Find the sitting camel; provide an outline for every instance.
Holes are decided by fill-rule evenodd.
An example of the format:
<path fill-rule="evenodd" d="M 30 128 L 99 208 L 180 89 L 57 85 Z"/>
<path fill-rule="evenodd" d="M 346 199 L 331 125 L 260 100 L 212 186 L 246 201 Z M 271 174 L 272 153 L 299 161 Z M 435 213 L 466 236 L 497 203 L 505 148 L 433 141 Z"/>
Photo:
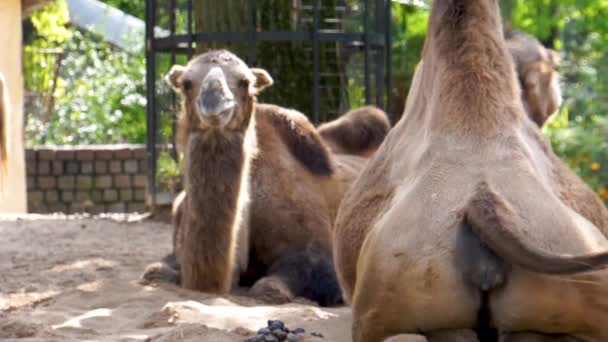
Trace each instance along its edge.
<path fill-rule="evenodd" d="M 559 56 L 554 50 L 546 48 L 534 37 L 526 33 L 514 30 L 507 26 L 504 31 L 507 45 L 509 51 L 514 60 L 516 70 L 522 94 L 522 98 L 526 112 L 538 126 L 542 127 L 549 117 L 557 111 L 561 105 L 562 101 L 561 90 L 559 84 L 559 75 L 556 70 L 559 63 Z"/>
<path fill-rule="evenodd" d="M 178 197 L 174 206 L 175 218 L 174 255 L 167 256 L 161 266 L 186 288 L 225 294 L 234 285 L 251 286 L 252 294 L 271 302 L 286 302 L 299 295 L 324 305 L 333 305 L 341 302 L 341 293 L 335 275 L 331 253 L 331 230 L 341 197 L 367 160 L 356 156 L 331 154 L 314 127 L 303 114 L 277 106 L 257 103 L 255 95 L 272 84 L 272 78 L 264 70 L 247 67 L 238 57 L 225 50 L 208 52 L 190 61 L 186 67 L 174 66 L 167 77 L 170 84 L 183 96 L 183 112 L 180 118 L 179 144 L 185 147 L 185 192 Z M 143 276 L 148 279 L 159 274 L 158 270 L 148 269 Z"/>
<path fill-rule="evenodd" d="M 608 272 L 599 270 L 608 266 L 608 211 L 595 205 L 589 189 L 571 188 L 571 181 L 577 177 L 561 163 L 536 125 L 524 112 L 514 65 L 502 32 L 498 0 L 435 0 L 433 4 L 422 61 L 417 69 L 404 116 L 391 131 L 341 202 L 334 229 L 334 261 L 345 298 L 353 307 L 353 339 L 357 342 L 378 342 L 397 334 L 422 334 L 430 341 L 499 341 L 503 342 L 560 341 L 608 341 Z"/>

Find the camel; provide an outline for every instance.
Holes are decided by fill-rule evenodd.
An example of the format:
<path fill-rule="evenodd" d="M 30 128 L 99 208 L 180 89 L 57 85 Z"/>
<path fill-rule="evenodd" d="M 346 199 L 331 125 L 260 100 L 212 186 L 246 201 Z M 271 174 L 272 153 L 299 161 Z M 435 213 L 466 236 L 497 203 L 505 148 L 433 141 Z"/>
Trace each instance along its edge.
<path fill-rule="evenodd" d="M 148 268 L 143 276 L 144 280 L 152 280 L 156 277 L 176 282 L 189 289 L 224 294 L 237 285 L 251 287 L 250 291 L 254 296 L 272 302 L 286 302 L 300 296 L 325 306 L 341 303 L 341 294 L 334 271 L 331 250 L 331 231 L 340 199 L 367 159 L 353 155 L 332 154 L 314 127 L 302 113 L 274 105 L 257 103 L 256 96 L 273 82 L 271 76 L 262 69 L 248 67 L 236 56 L 228 51 L 220 50 L 205 53 L 190 61 L 187 66 L 173 66 L 166 79 L 182 97 L 183 112 L 180 117 L 178 140 L 185 157 L 185 190 L 174 202 L 174 255 L 169 255 L 160 263 Z"/>
<path fill-rule="evenodd" d="M 534 37 L 526 33 L 514 30 L 507 25 L 504 30 L 508 49 L 514 60 L 516 70 L 521 90 L 525 110 L 532 119 L 538 126 L 542 127 L 547 120 L 556 112 L 562 103 L 562 99 L 561 90 L 559 84 L 559 75 L 556 70 L 560 63 L 558 53 L 551 49 L 545 47 Z"/>
<path fill-rule="evenodd" d="M 8 121 L 9 109 L 8 91 L 5 80 L 4 76 L 0 73 L 0 177 L 6 174 L 7 170 L 7 163 L 8 155 L 7 157 L 8 147 L 8 133 L 7 131 L 9 123 Z"/>
<path fill-rule="evenodd" d="M 422 60 L 416 71 L 404 115 L 369 161 L 342 200 L 334 228 L 334 262 L 344 297 L 353 309 L 353 341 L 358 342 L 376 342 L 403 334 L 420 334 L 429 341 L 499 341 L 503 342 L 546 341 L 608 341 L 608 265 L 607 209 L 588 210 L 588 190 L 572 189 L 569 182 L 577 177 L 562 165 L 535 123 L 526 115 L 513 61 L 503 35 L 498 0 L 435 0 L 433 4 Z"/>

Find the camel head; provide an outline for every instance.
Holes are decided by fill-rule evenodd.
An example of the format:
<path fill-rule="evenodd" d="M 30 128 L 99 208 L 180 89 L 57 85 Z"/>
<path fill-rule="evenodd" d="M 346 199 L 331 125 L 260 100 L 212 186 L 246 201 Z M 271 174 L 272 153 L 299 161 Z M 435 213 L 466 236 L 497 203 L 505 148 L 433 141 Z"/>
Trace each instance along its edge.
<path fill-rule="evenodd" d="M 188 119 L 190 128 L 197 127 L 208 129 L 244 130 L 251 114 L 256 95 L 265 88 L 273 84 L 272 78 L 264 69 L 250 68 L 239 58 L 227 50 L 215 50 L 203 54 L 193 59 L 185 66 L 177 65 L 173 66 L 165 79 L 183 98 L 184 114 Z"/>
<path fill-rule="evenodd" d="M 562 97 L 559 82 L 559 75 L 556 70 L 559 65 L 559 56 L 557 52 L 551 49 L 546 48 L 534 37 L 525 33 L 506 28 L 505 33 L 508 49 L 513 57 L 516 69 L 519 77 L 519 81 L 522 91 L 522 97 L 526 111 L 533 121 L 541 126 L 546 122 L 548 118 L 558 110 L 562 102 Z"/>

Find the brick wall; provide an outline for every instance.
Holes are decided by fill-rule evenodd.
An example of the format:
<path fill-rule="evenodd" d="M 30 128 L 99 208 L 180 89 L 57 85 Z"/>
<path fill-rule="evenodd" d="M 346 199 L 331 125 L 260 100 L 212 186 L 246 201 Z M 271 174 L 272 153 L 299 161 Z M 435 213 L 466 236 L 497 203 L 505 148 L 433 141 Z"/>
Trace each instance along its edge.
<path fill-rule="evenodd" d="M 63 146 L 26 149 L 28 211 L 32 213 L 64 212 L 68 213 L 135 212 L 142 212 L 146 210 L 146 151 L 144 145 L 92 145 L 88 146 Z"/>

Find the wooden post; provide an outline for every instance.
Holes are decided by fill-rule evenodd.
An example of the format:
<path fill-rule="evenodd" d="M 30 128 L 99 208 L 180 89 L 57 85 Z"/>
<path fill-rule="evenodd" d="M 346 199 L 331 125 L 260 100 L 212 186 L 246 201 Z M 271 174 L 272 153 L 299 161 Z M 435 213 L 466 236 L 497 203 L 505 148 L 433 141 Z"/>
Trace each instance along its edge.
<path fill-rule="evenodd" d="M 1 0 L 0 5 L 0 32 L 4 32 L 0 36 L 0 45 L 3 51 L 3 55 L 0 59 L 0 71 L 4 76 L 8 90 L 9 106 L 9 111 L 4 119 L 7 126 L 7 171 L 0 180 L 0 213 L 23 213 L 27 212 L 26 197 L 24 150 L 23 135 L 23 82 L 21 52 L 22 48 L 21 15 L 21 0 Z"/>

